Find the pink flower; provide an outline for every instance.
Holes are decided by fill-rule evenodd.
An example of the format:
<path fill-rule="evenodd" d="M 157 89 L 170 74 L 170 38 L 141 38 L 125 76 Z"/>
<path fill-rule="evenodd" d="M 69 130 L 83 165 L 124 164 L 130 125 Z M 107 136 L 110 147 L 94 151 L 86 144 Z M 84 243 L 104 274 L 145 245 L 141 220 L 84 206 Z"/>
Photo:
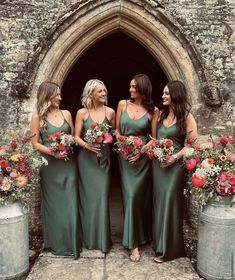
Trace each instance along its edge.
<path fill-rule="evenodd" d="M 191 171 L 195 168 L 197 164 L 197 160 L 193 158 L 191 159 L 187 161 L 186 160 L 185 166 L 187 170 Z"/>
<path fill-rule="evenodd" d="M 143 143 L 142 139 L 138 137 L 134 137 L 133 142 L 134 142 L 134 146 L 137 147 L 139 147 L 144 144 Z"/>
<path fill-rule="evenodd" d="M 16 178 L 17 176 L 18 175 L 14 172 L 11 172 L 10 175 L 11 178 Z"/>
<path fill-rule="evenodd" d="M 113 139 L 113 137 L 109 132 L 105 132 L 104 135 L 105 140 L 104 141 L 105 144 L 109 144 L 112 143 Z"/>
<path fill-rule="evenodd" d="M 229 160 L 234 163 L 235 163 L 235 154 L 230 154 L 229 156 Z"/>
<path fill-rule="evenodd" d="M 9 178 L 4 177 L 1 181 L 0 184 L 0 191 L 7 191 L 11 189 L 12 185 L 12 180 Z"/>

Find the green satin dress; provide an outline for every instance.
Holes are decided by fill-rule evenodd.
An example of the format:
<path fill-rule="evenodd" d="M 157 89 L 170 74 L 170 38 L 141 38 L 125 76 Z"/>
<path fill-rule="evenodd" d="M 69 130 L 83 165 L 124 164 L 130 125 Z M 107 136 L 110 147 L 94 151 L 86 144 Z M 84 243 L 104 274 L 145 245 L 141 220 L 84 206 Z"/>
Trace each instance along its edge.
<path fill-rule="evenodd" d="M 185 256 L 183 233 L 183 224 L 184 202 L 183 190 L 186 184 L 185 169 L 181 159 L 179 161 L 166 168 L 160 168 L 159 161 L 156 159 L 152 161 L 153 187 L 153 248 L 157 256 L 160 257 L 164 261 L 168 261 L 177 258 Z M 162 124 L 159 125 L 157 139 L 169 138 L 173 140 L 174 144 L 174 153 L 182 149 L 184 145 L 186 135 L 180 134 L 177 126 L 173 125 L 167 128 Z"/>
<path fill-rule="evenodd" d="M 108 201 L 109 197 L 110 175 L 110 166 L 111 162 L 110 155 L 110 147 L 106 144 L 101 150 L 101 156 L 98 157 L 95 153 L 86 149 L 79 148 L 78 155 L 79 182 L 80 202 L 80 211 L 83 235 L 84 246 L 88 249 L 98 249 L 105 253 L 109 251 L 111 247 L 110 224 L 109 205 Z M 82 137 L 84 137 L 85 132 L 93 121 L 89 115 L 87 119 L 84 123 Z M 106 116 L 104 122 L 110 124 Z"/>
<path fill-rule="evenodd" d="M 152 199 L 151 192 L 152 192 L 151 185 L 151 162 L 147 157 L 143 155 L 133 164 L 131 164 L 119 155 L 119 164 L 121 177 L 124 209 L 124 218 L 123 241 L 123 246 L 129 249 L 132 249 L 151 241 L 151 203 Z M 150 122 L 146 113 L 141 119 L 134 120 L 129 117 L 127 110 L 122 113 L 120 120 L 120 131 L 122 135 L 131 136 L 140 136 L 146 144 L 147 140 L 147 137 L 150 133 Z"/>
<path fill-rule="evenodd" d="M 42 200 L 41 201 L 42 220 L 43 232 L 43 249 L 50 249 L 54 255 L 72 255 L 76 258 L 79 257 L 81 249 L 81 228 L 78 210 L 78 177 L 76 159 L 75 155 L 71 155 L 69 160 L 57 159 L 51 156 L 44 154 L 41 155 L 48 161 L 48 165 L 41 167 L 40 171 Z M 42 143 L 46 146 L 50 145 L 48 141 L 48 134 L 54 133 L 60 131 L 70 134 L 71 130 L 69 125 L 65 119 L 63 125 L 60 127 L 55 127 L 47 121 L 47 130 L 44 130 L 41 134 Z"/>

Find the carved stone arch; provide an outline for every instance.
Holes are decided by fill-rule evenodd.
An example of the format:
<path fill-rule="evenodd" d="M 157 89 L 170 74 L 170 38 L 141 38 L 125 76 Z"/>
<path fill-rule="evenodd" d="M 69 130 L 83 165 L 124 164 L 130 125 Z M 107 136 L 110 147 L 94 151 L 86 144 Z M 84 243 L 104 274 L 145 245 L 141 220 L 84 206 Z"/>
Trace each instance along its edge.
<path fill-rule="evenodd" d="M 176 79 L 183 80 L 190 94 L 191 98 L 193 104 L 197 104 L 201 96 L 201 86 L 205 79 L 199 59 L 194 49 L 185 37 L 179 27 L 176 26 L 170 18 L 165 15 L 161 6 L 155 1 L 129 1 L 121 0 L 103 1 L 99 0 L 97 1 L 84 1 L 83 5 L 78 6 L 68 17 L 64 16 L 63 21 L 53 32 L 46 48 L 41 52 L 40 56 L 41 60 L 38 62 L 38 66 L 33 76 L 30 99 L 25 104 L 25 108 L 33 110 L 33 105 L 35 102 L 37 88 L 41 82 L 48 79 L 56 82 L 61 86 L 69 72 L 78 59 L 92 46 L 105 37 L 116 32 L 123 32 L 137 41 L 150 53 L 159 64 L 169 80 Z"/>

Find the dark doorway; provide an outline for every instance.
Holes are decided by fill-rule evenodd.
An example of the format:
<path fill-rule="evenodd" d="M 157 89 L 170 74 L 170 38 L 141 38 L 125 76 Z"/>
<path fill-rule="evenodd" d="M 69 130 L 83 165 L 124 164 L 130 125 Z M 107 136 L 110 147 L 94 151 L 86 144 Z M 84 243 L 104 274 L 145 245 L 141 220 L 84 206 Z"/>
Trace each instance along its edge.
<path fill-rule="evenodd" d="M 89 79 L 98 78 L 104 82 L 108 90 L 108 105 L 114 109 L 116 109 L 119 100 L 129 98 L 129 84 L 132 76 L 143 72 L 149 76 L 153 86 L 153 97 L 157 107 L 159 105 L 163 88 L 168 81 L 165 74 L 157 62 L 141 44 L 123 33 L 116 33 L 101 40 L 95 45 L 90 48 L 75 64 L 68 75 L 62 87 L 62 108 L 68 109 L 72 114 L 74 118 L 79 107 L 81 107 L 80 98 L 84 85 Z M 145 39 L 143 35 L 143 40 Z"/>
<path fill-rule="evenodd" d="M 141 44 L 123 33 L 115 33 L 101 40 L 95 45 L 89 48 L 85 54 L 78 60 L 69 73 L 62 87 L 62 100 L 61 109 L 67 109 L 71 112 L 74 119 L 77 111 L 81 106 L 80 97 L 86 82 L 90 79 L 97 78 L 104 82 L 108 90 L 108 105 L 116 110 L 117 104 L 120 99 L 129 99 L 129 86 L 132 76 L 136 74 L 143 73 L 148 74 L 153 86 L 153 98 L 157 107 L 159 107 L 163 88 L 168 80 L 165 74 L 157 62 Z M 120 184 L 120 175 L 118 171 L 117 158 L 116 154 L 112 152 L 112 161 L 111 176 L 112 180 L 111 189 L 110 203 L 112 234 L 113 241 L 120 241 L 122 233 L 122 210 Z M 145 33 L 142 39 L 145 40 Z"/>

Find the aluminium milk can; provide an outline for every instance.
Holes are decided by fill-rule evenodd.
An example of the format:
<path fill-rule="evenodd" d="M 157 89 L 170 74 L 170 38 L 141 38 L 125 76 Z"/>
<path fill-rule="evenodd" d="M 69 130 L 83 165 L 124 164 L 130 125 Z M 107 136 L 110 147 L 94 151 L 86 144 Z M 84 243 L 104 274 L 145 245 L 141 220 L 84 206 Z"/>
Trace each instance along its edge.
<path fill-rule="evenodd" d="M 208 204 L 202 208 L 199 215 L 198 234 L 197 263 L 197 269 L 199 274 L 208 280 L 212 280 L 216 279 L 220 280 L 224 279 L 228 280 L 235 279 L 235 207 L 231 207 L 230 203 L 232 198 L 231 196 L 229 197 L 223 197 L 220 202 L 213 202 Z"/>
<path fill-rule="evenodd" d="M 9 203 L 5 205 L 0 205 L 0 279 L 8 279 L 20 276 L 27 272 L 29 268 L 29 261 L 28 220 L 28 207 L 19 202 L 15 202 L 13 203 Z"/>

